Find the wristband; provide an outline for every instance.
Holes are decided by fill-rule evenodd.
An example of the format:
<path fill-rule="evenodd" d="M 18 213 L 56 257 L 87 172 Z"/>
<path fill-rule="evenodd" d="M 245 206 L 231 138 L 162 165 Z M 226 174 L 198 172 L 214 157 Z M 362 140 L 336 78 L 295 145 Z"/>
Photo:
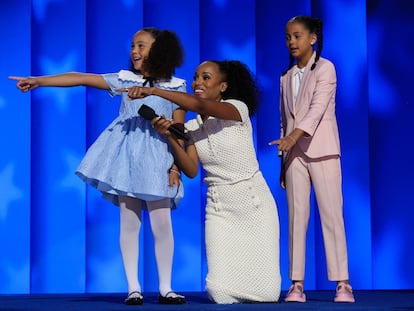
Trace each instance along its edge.
<path fill-rule="evenodd" d="M 170 168 L 169 172 L 171 172 L 169 173 L 173 172 L 179 175 L 180 177 L 181 173 L 179 171 L 173 168 Z"/>

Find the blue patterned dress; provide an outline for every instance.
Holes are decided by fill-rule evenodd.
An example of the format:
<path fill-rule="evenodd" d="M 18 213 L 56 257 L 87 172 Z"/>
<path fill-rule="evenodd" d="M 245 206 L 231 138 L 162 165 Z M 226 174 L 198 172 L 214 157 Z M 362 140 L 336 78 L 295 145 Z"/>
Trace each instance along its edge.
<path fill-rule="evenodd" d="M 168 171 L 174 162 L 166 137 L 155 131 L 149 122 L 136 113 L 143 103 L 154 109 L 156 114 L 171 118 L 174 110 L 178 108 L 177 104 L 156 96 L 149 96 L 144 99 L 128 100 L 127 93 L 116 92 L 115 89 L 136 86 L 141 86 L 144 81 L 143 77 L 122 69 L 119 73 L 104 74 L 103 77 L 110 87 L 111 96 L 122 96 L 122 100 L 119 115 L 100 135 L 95 142 L 91 145 L 76 172 L 79 177 L 87 183 L 102 192 L 103 197 L 118 205 L 118 195 L 124 195 L 148 201 L 170 198 L 174 201 L 172 207 L 176 205 L 183 196 L 184 192 L 183 187 L 169 187 L 169 175 Z M 171 80 L 155 82 L 155 86 L 164 89 L 186 92 L 186 85 L 184 80 L 173 77 Z"/>

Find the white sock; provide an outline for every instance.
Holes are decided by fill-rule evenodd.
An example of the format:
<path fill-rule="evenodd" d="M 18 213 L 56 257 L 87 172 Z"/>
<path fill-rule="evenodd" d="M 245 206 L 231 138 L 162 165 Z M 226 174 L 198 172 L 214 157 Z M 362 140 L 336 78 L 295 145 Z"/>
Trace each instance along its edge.
<path fill-rule="evenodd" d="M 141 287 L 139 283 L 138 276 L 139 237 L 139 233 L 141 225 L 141 204 L 140 200 L 133 198 L 123 196 L 119 198 L 120 204 L 120 246 L 128 287 L 128 293 L 135 291 L 141 292 Z"/>
<path fill-rule="evenodd" d="M 172 227 L 170 203 L 170 198 L 156 201 L 147 202 L 149 213 L 152 232 L 153 232 L 155 253 L 158 271 L 159 287 L 160 294 L 164 296 L 171 291 L 171 279 L 173 258 L 174 246 L 173 232 Z"/>

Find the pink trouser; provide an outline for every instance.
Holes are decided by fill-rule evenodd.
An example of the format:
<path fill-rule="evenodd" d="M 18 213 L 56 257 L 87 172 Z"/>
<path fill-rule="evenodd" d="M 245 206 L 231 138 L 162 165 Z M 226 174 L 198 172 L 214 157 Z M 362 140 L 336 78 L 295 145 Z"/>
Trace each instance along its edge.
<path fill-rule="evenodd" d="M 304 280 L 305 270 L 306 236 L 310 212 L 310 196 L 311 186 L 313 186 L 320 214 L 327 264 L 328 279 L 332 281 L 348 280 L 348 265 L 347 250 L 343 214 L 342 181 L 340 159 L 338 155 L 331 156 L 315 159 L 309 159 L 297 146 L 291 150 L 285 164 L 286 171 L 285 177 L 289 219 L 289 247 L 290 269 L 289 275 L 291 280 Z"/>

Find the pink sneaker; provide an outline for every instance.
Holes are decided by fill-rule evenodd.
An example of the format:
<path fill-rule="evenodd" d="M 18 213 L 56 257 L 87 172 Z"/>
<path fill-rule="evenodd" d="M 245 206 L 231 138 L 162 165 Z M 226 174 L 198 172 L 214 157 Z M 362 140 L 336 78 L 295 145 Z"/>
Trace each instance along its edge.
<path fill-rule="evenodd" d="M 306 296 L 304 293 L 303 288 L 303 284 L 296 282 L 290 286 L 287 297 L 285 298 L 285 302 L 302 302 L 302 303 L 306 302 Z"/>
<path fill-rule="evenodd" d="M 355 301 L 351 285 L 348 284 L 344 282 L 339 282 L 336 289 L 336 295 L 334 299 L 334 302 L 339 302 L 354 303 Z"/>

